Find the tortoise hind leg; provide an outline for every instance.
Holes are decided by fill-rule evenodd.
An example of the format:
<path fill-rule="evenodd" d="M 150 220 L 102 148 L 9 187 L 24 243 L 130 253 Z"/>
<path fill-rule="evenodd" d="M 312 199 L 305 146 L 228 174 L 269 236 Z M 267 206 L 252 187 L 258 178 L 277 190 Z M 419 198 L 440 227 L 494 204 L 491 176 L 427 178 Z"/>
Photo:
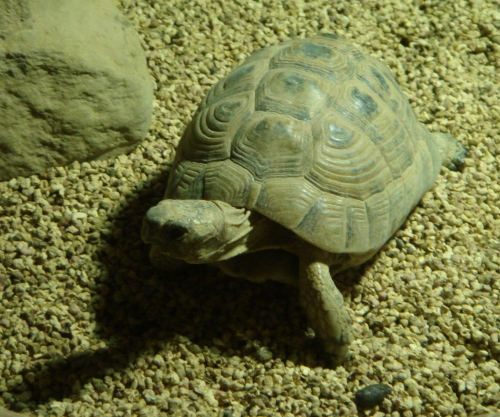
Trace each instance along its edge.
<path fill-rule="evenodd" d="M 334 361 L 339 364 L 348 356 L 348 346 L 353 341 L 352 322 L 350 317 L 344 306 L 343 296 L 336 287 L 331 277 L 328 264 L 312 257 L 302 257 L 300 261 L 299 294 L 299 302 L 306 313 L 313 329 L 321 339 L 326 352 L 335 356 Z"/>
<path fill-rule="evenodd" d="M 450 135 L 445 133 L 437 132 L 432 134 L 434 140 L 438 146 L 439 152 L 442 158 L 442 165 L 446 166 L 449 170 L 457 170 L 457 166 L 458 167 L 464 164 L 464 161 L 467 154 L 467 151 L 464 145 Z"/>

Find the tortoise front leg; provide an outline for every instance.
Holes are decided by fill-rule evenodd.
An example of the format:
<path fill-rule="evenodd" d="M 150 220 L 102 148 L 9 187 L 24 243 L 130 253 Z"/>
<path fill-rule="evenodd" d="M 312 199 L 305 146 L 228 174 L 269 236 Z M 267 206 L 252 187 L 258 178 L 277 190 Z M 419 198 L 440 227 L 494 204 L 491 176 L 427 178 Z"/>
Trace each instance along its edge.
<path fill-rule="evenodd" d="M 347 357 L 349 344 L 353 341 L 352 321 L 344 306 L 343 296 L 336 287 L 331 277 L 328 264 L 317 258 L 308 256 L 300 258 L 299 290 L 299 302 L 307 315 L 312 328 L 322 341 L 325 352 L 335 355 L 335 362 L 340 363 Z"/>
<path fill-rule="evenodd" d="M 243 254 L 227 260 L 212 264 L 218 267 L 226 274 L 233 277 L 242 278 L 255 282 L 263 282 L 267 280 L 273 280 L 290 285 L 297 286 L 299 281 L 298 274 L 298 260 L 296 256 L 283 250 L 277 249 L 273 250 L 267 250 Z"/>

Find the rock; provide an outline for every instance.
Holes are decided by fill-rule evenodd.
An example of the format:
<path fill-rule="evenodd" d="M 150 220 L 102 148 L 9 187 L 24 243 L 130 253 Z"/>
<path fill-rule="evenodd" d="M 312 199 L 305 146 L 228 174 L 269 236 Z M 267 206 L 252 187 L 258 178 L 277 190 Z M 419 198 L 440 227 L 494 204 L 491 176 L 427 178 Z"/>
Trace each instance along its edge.
<path fill-rule="evenodd" d="M 112 0 L 0 0 L 0 103 L 0 181 L 17 176 L 26 176 L 43 171 L 46 167 L 66 165 L 75 160 L 86 161 L 105 158 L 130 151 L 145 137 L 151 121 L 153 93 L 153 83 L 148 72 L 145 56 L 133 26 L 117 9 Z"/>
<path fill-rule="evenodd" d="M 385 384 L 371 384 L 357 391 L 355 395 L 355 402 L 359 410 L 363 410 L 371 408 L 381 403 L 386 396 L 392 392 L 392 388 Z"/>

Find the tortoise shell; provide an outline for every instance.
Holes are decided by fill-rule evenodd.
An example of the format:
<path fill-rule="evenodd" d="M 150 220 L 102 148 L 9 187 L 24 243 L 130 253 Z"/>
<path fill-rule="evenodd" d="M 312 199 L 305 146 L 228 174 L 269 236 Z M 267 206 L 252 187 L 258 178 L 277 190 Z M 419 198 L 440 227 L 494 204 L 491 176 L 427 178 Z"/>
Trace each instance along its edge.
<path fill-rule="evenodd" d="M 362 53 L 343 38 L 333 35 L 320 34 L 306 39 L 289 41 L 257 51 L 213 87 L 202 102 L 180 141 L 164 198 L 220 200 L 237 207 L 254 210 L 293 231 L 303 239 L 324 250 L 336 253 L 366 253 L 380 248 L 404 221 L 408 214 L 434 182 L 440 170 L 441 156 L 431 134 L 416 118 L 406 98 L 386 65 Z"/>

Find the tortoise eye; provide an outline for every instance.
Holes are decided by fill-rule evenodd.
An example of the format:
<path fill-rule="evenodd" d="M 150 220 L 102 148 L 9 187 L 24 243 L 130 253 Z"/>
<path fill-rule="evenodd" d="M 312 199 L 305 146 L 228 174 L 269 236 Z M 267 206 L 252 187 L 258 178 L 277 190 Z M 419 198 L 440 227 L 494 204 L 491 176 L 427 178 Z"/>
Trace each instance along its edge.
<path fill-rule="evenodd" d="M 178 240 L 182 238 L 188 231 L 188 229 L 182 226 L 170 225 L 165 231 L 165 235 L 171 240 Z"/>

